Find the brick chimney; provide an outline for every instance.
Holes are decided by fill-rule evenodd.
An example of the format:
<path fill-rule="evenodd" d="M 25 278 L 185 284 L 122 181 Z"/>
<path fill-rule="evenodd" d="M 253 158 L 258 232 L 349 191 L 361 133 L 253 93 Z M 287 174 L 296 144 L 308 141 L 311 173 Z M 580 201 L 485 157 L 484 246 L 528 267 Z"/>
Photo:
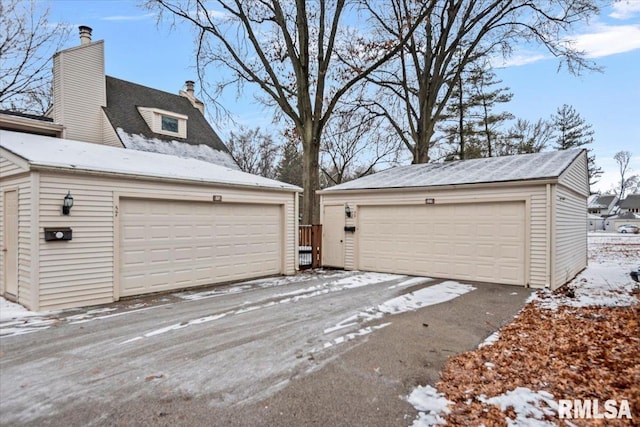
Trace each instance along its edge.
<path fill-rule="evenodd" d="M 192 104 L 194 108 L 196 108 L 204 115 L 205 110 L 203 102 L 196 98 L 194 88 L 195 82 L 191 80 L 187 80 L 185 83 L 186 90 L 179 91 L 179 95 L 188 99 Z"/>
<path fill-rule="evenodd" d="M 79 32 L 81 45 L 85 45 L 91 43 L 92 32 L 92 28 L 91 28 L 87 26 L 79 26 Z"/>

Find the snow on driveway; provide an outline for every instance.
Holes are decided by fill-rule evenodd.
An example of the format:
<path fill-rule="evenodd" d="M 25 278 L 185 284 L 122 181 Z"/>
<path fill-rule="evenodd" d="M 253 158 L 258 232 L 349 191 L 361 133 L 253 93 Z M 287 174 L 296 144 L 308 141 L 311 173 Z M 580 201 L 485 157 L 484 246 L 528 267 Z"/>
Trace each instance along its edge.
<path fill-rule="evenodd" d="M 99 308 L 64 310 L 54 313 L 28 313 L 16 307 L 0 323 L 0 343 L 2 347 L 0 393 L 3 397 L 0 424 L 33 421 L 44 415 L 99 399 L 103 403 L 126 401 L 161 390 L 170 390 L 183 396 L 211 396 L 211 406 L 256 401 L 285 386 L 290 380 L 321 368 L 328 361 L 362 341 L 363 337 L 392 323 L 393 315 L 448 301 L 473 290 L 472 286 L 451 282 L 434 284 L 432 279 L 377 273 L 333 271 L 315 271 L 295 276 L 257 280 L 200 291 L 193 291 L 127 301 Z M 38 329 L 33 326 L 33 319 L 50 323 Z"/>

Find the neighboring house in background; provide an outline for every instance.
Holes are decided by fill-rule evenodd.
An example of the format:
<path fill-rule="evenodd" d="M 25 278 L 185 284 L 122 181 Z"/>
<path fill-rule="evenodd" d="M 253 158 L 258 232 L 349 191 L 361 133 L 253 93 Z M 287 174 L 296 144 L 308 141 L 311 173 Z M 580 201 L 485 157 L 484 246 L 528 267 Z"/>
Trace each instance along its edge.
<path fill-rule="evenodd" d="M 606 194 L 608 195 L 595 195 L 591 196 L 588 202 L 588 231 L 598 231 L 617 232 L 618 227 L 623 224 L 627 224 L 640 225 L 640 194 L 630 194 L 624 199 L 620 201 L 616 195 Z"/>
<path fill-rule="evenodd" d="M 636 214 L 640 213 L 640 194 L 630 194 L 623 200 L 619 204 L 619 211 L 621 214 L 626 213 L 632 213 Z"/>
<path fill-rule="evenodd" d="M 589 214 L 596 215 L 602 217 L 607 217 L 616 214 L 618 198 L 615 194 L 606 194 L 604 195 L 594 195 L 590 197 L 587 208 Z"/>
<path fill-rule="evenodd" d="M 186 158 L 193 158 L 228 167 L 238 169 L 227 148 L 204 117 L 204 104 L 194 96 L 194 82 L 186 81 L 186 88 L 177 95 L 150 88 L 105 75 L 104 52 L 104 41 L 91 41 L 92 29 L 81 25 L 80 30 L 81 45 L 58 52 L 54 55 L 53 77 L 54 103 L 47 115 L 53 122 L 63 127 L 63 138 L 132 149 L 173 155 Z"/>

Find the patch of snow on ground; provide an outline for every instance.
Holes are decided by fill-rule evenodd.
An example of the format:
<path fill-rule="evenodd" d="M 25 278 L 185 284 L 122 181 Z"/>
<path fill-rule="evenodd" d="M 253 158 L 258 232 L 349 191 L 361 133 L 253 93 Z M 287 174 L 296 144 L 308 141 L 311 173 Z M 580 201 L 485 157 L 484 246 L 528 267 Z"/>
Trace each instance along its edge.
<path fill-rule="evenodd" d="M 480 396 L 478 400 L 497 406 L 504 412 L 510 407 L 513 407 L 516 416 L 515 420 L 508 417 L 506 419 L 509 427 L 551 427 L 557 425 L 544 419 L 545 415 L 553 416 L 557 414 L 558 406 L 551 393 L 544 391 L 533 391 L 524 387 L 517 387 L 516 389 L 488 399 Z"/>
<path fill-rule="evenodd" d="M 604 234 L 596 235 L 590 234 L 588 239 L 589 263 L 586 269 L 570 282 L 566 287 L 555 293 L 548 290 L 539 291 L 531 296 L 530 301 L 536 301 L 542 308 L 555 309 L 560 306 L 581 307 L 598 305 L 607 307 L 626 306 L 638 303 L 637 298 L 630 294 L 638 285 L 630 278 L 630 271 L 640 265 L 640 235 Z"/>
<path fill-rule="evenodd" d="M 27 317 L 36 316 L 40 316 L 42 313 L 33 312 L 28 310 L 21 305 L 11 302 L 0 296 L 0 321 L 7 321 L 15 319 L 19 319 Z"/>
<path fill-rule="evenodd" d="M 415 310 L 423 307 L 448 301 L 476 289 L 476 288 L 470 285 L 461 284 L 454 281 L 447 281 L 442 283 L 415 291 L 392 299 L 377 307 L 378 311 L 389 314 L 396 314 Z"/>
<path fill-rule="evenodd" d="M 500 336 L 499 331 L 496 331 L 488 336 L 483 342 L 478 345 L 478 348 L 483 348 L 481 347 L 489 346 L 496 342 L 499 338 Z"/>
<path fill-rule="evenodd" d="M 389 314 L 399 314 L 448 301 L 476 289 L 472 286 L 458 283 L 453 281 L 448 281 L 435 285 L 431 286 L 393 298 L 375 307 L 371 307 L 341 321 L 334 326 L 326 329 L 322 332 L 329 334 L 341 329 L 352 327 L 360 323 L 365 323 L 374 320 L 380 319 Z M 417 278 L 421 281 L 414 279 L 409 279 L 394 286 L 403 287 L 404 282 L 414 284 L 424 282 L 424 278 Z"/>
<path fill-rule="evenodd" d="M 445 398 L 444 394 L 439 392 L 431 386 L 427 385 L 425 386 L 419 386 L 412 391 L 406 400 L 420 412 L 412 425 L 414 427 L 426 427 L 445 424 L 444 416 L 452 411 L 447 405 L 454 403 Z"/>

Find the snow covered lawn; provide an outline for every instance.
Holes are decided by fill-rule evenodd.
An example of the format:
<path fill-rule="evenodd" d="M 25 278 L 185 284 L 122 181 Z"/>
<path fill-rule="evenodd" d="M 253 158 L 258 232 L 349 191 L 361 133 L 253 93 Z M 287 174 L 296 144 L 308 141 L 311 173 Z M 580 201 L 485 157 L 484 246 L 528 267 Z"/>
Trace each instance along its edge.
<path fill-rule="evenodd" d="M 513 322 L 491 336 L 475 350 L 451 357 L 441 372 L 441 380 L 435 387 L 417 387 L 407 399 L 420 413 L 413 426 L 447 425 L 499 425 L 518 426 L 593 425 L 596 419 L 583 417 L 575 418 L 576 413 L 571 409 L 572 419 L 559 419 L 559 400 L 589 400 L 592 408 L 583 415 L 600 416 L 600 425 L 636 425 L 640 420 L 640 305 L 638 299 L 640 288 L 630 279 L 629 272 L 640 263 L 640 236 L 624 236 L 612 234 L 589 234 L 589 266 L 569 284 L 555 292 L 541 291 L 535 294 Z M 615 401 L 615 413 L 604 408 L 607 400 Z M 628 406 L 631 420 L 624 409 L 625 401 Z M 614 413 L 620 419 L 608 419 Z"/>

